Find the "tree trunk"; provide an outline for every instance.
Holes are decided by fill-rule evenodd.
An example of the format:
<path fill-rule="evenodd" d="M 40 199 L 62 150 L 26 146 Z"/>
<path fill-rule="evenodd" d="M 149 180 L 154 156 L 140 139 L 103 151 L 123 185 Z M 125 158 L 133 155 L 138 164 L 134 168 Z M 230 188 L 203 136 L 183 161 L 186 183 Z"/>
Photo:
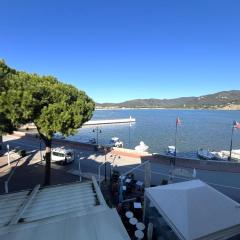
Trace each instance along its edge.
<path fill-rule="evenodd" d="M 0 151 L 2 149 L 3 145 L 3 140 L 1 139 L 3 139 L 1 134 L 0 137 Z"/>
<path fill-rule="evenodd" d="M 43 139 L 44 142 L 46 146 L 45 161 L 45 176 L 44 185 L 50 185 L 51 181 L 51 147 L 52 141 L 48 139 Z"/>
<path fill-rule="evenodd" d="M 51 181 L 51 151 L 52 141 L 52 137 L 50 138 L 46 137 L 45 135 L 41 133 L 40 129 L 37 125 L 35 122 L 35 124 L 36 126 L 40 137 L 43 141 L 45 145 L 45 170 L 44 185 L 50 185 Z"/>

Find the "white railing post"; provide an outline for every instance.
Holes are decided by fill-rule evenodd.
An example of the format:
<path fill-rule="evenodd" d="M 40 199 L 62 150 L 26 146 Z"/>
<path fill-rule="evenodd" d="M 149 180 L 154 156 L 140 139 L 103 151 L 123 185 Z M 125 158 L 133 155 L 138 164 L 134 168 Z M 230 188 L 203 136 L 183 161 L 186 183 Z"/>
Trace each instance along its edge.
<path fill-rule="evenodd" d="M 8 165 L 10 168 L 10 157 L 9 148 L 10 148 L 9 144 L 7 144 L 8 156 L 7 154 Z"/>
<path fill-rule="evenodd" d="M 81 160 L 80 157 L 79 157 L 79 164 L 78 164 L 78 169 L 79 169 L 79 180 L 80 180 L 80 182 L 82 182 Z M 79 155 L 78 155 L 79 156 Z"/>

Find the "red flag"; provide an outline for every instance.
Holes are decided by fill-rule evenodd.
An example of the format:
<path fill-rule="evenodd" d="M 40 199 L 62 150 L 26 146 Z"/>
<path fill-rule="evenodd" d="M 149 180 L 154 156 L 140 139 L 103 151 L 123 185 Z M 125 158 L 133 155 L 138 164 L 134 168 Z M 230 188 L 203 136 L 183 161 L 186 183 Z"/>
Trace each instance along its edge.
<path fill-rule="evenodd" d="M 180 125 L 181 123 L 181 121 L 179 117 L 176 119 L 176 125 Z"/>
<path fill-rule="evenodd" d="M 236 121 L 233 121 L 233 127 L 236 128 L 240 129 L 240 123 Z"/>

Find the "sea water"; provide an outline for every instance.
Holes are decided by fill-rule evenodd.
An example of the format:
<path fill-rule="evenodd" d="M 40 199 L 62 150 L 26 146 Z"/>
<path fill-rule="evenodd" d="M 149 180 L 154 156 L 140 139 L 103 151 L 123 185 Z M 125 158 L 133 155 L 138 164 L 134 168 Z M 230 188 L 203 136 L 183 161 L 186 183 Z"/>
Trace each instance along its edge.
<path fill-rule="evenodd" d="M 178 156 L 195 157 L 197 149 L 202 148 L 215 151 L 224 150 L 229 150 L 233 120 L 240 121 L 240 111 L 205 110 L 176 110 L 154 109 L 132 109 L 128 110 L 95 110 L 92 120 L 107 119 L 112 119 L 127 118 L 131 117 L 136 119 L 136 122 L 131 124 L 115 124 L 91 126 L 81 128 L 76 135 L 68 137 L 69 139 L 77 141 L 88 141 L 89 138 L 98 138 L 98 144 L 104 145 L 109 143 L 110 139 L 113 137 L 119 137 L 124 143 L 124 147 L 127 148 L 133 149 L 142 141 L 149 146 L 149 152 L 162 153 L 160 154 L 166 153 L 167 146 L 175 144 L 175 138 L 176 118 L 179 117 L 181 122 L 177 129 L 177 146 Z M 233 149 L 240 149 L 240 129 L 235 129 L 233 137 Z"/>

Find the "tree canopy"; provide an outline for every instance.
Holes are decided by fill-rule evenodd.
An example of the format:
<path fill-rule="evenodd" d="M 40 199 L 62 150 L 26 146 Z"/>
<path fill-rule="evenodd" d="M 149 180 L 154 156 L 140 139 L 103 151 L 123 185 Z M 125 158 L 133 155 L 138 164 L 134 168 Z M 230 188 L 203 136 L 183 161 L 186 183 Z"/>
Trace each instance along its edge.
<path fill-rule="evenodd" d="M 6 90 L 7 84 L 6 85 L 7 78 L 10 74 L 15 73 L 15 70 L 12 69 L 7 66 L 3 60 L 0 60 L 0 95 L 1 93 L 0 102 L 0 136 L 4 134 L 5 133 L 12 133 L 12 132 L 15 128 L 14 129 L 14 125 L 12 122 L 8 117 L 7 119 L 7 115 L 5 111 L 5 107 L 6 97 L 4 94 Z"/>
<path fill-rule="evenodd" d="M 7 66 L 4 61 L 0 61 L 0 118 L 0 131 L 5 132 L 11 132 L 14 127 L 17 127 L 21 124 L 32 122 L 36 125 L 37 129 L 47 148 L 51 148 L 51 145 L 53 134 L 59 132 L 66 136 L 70 135 L 75 133 L 77 129 L 81 127 L 83 123 L 91 119 L 95 106 L 93 100 L 86 95 L 87 94 L 71 85 L 62 83 L 52 76 L 41 76 L 37 74 L 32 74 L 20 71 L 15 71 Z M 50 159 L 46 159 L 46 165 L 50 163 Z M 50 157 L 47 150 L 46 153 L 46 158 Z"/>

